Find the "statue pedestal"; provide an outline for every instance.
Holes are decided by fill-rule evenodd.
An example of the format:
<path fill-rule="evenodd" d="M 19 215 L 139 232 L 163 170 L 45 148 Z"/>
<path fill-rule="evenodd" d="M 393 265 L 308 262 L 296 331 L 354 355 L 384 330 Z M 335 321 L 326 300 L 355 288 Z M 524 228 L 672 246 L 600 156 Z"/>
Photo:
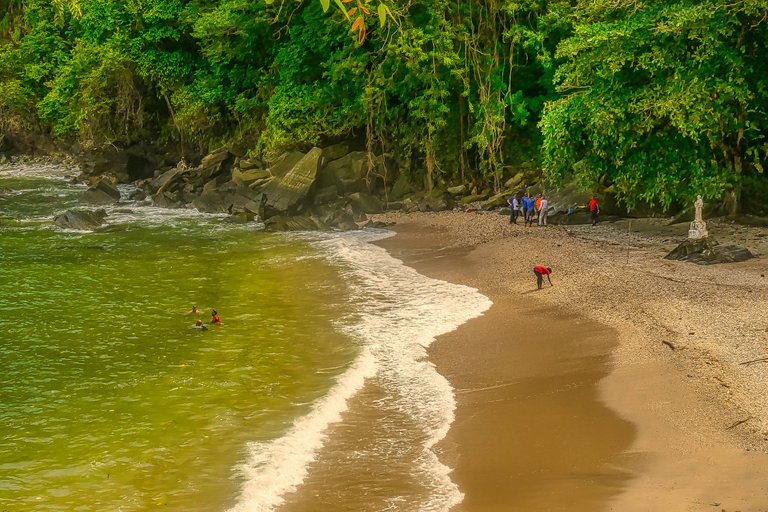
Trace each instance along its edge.
<path fill-rule="evenodd" d="M 707 228 L 705 222 L 695 221 L 691 222 L 688 234 L 688 240 L 700 240 L 708 237 L 708 233 Z"/>

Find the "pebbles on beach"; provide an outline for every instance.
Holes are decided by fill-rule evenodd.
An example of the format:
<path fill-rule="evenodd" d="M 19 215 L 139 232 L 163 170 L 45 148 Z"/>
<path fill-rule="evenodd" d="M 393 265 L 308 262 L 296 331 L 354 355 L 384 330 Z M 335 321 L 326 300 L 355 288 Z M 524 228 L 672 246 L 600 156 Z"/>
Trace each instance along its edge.
<path fill-rule="evenodd" d="M 375 216 L 375 220 L 415 225 L 445 234 L 446 249 L 462 247 L 480 251 L 487 262 L 479 288 L 518 295 L 536 287 L 531 268 L 537 264 L 552 266 L 554 287 L 535 296 L 537 300 L 554 310 L 571 310 L 616 329 L 621 343 L 614 354 L 614 366 L 621 367 L 656 360 L 672 361 L 676 370 L 686 377 L 707 407 L 706 411 L 679 411 L 679 422 L 693 424 L 699 415 L 706 415 L 709 428 L 725 430 L 742 447 L 768 452 L 768 358 L 768 329 L 768 282 L 764 258 L 768 251 L 764 228 L 753 228 L 720 221 L 709 221 L 710 235 L 722 243 L 745 245 L 758 258 L 742 263 L 707 266 L 663 260 L 664 255 L 686 237 L 687 224 L 670 225 L 662 218 L 573 226 L 525 227 L 522 223 L 510 225 L 507 217 L 490 212 L 451 212 L 431 213 L 389 213 Z"/>

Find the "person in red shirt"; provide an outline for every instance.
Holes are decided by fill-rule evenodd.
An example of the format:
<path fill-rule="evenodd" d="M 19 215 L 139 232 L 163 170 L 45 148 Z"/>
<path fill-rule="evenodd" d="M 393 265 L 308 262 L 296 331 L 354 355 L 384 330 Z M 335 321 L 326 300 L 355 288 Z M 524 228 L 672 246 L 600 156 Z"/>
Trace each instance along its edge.
<path fill-rule="evenodd" d="M 588 206 L 591 216 L 593 226 L 597 224 L 598 220 L 599 208 L 598 202 L 595 196 L 592 196 L 592 199 L 589 201 Z"/>
<path fill-rule="evenodd" d="M 212 310 L 212 319 L 211 323 L 216 325 L 221 324 L 221 320 L 216 310 Z"/>
<path fill-rule="evenodd" d="M 545 267 L 538 265 L 532 268 L 537 280 L 537 285 L 538 289 L 541 289 L 543 284 L 543 277 L 546 276 L 550 286 L 553 286 L 550 277 L 552 270 L 550 267 Z"/>

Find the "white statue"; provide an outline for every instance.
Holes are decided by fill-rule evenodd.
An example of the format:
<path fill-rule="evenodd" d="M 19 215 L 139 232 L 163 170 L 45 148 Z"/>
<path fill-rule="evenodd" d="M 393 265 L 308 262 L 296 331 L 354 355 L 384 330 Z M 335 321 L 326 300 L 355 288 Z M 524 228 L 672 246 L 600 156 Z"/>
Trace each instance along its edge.
<path fill-rule="evenodd" d="M 698 195 L 694 204 L 695 208 L 695 217 L 693 222 L 691 222 L 688 235 L 688 238 L 692 240 L 697 240 L 707 238 L 708 234 L 706 224 L 703 220 L 702 216 L 703 200 L 701 195 Z"/>

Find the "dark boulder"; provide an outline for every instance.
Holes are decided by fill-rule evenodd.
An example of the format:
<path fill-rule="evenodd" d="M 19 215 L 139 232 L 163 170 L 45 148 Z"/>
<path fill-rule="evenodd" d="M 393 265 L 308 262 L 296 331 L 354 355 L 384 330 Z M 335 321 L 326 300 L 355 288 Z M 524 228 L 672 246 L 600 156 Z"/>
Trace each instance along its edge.
<path fill-rule="evenodd" d="M 560 225 L 577 225 L 592 224 L 591 213 L 584 207 L 580 207 L 578 208 L 573 208 L 567 211 L 559 211 L 549 214 L 547 219 L 549 224 Z"/>
<path fill-rule="evenodd" d="M 120 182 L 128 182 L 152 177 L 159 160 L 155 152 L 151 147 L 141 144 L 137 144 L 123 149 L 111 146 L 84 152 L 78 157 L 79 165 L 85 176 L 112 175 Z"/>
<path fill-rule="evenodd" d="M 341 143 L 334 144 L 327 147 L 323 148 L 323 156 L 326 162 L 329 162 L 340 159 L 349 153 L 349 144 L 345 142 L 339 142 Z"/>
<path fill-rule="evenodd" d="M 217 185 L 213 179 L 205 185 L 201 194 L 190 201 L 192 206 L 202 212 L 209 213 L 233 213 L 244 212 L 252 214 L 258 214 L 261 208 L 262 194 L 258 191 L 253 190 L 244 184 L 233 180 Z"/>
<path fill-rule="evenodd" d="M 380 221 L 369 220 L 364 226 L 366 228 L 384 229 L 388 227 L 390 224 Z"/>
<path fill-rule="evenodd" d="M 712 239 L 706 238 L 697 240 L 687 240 L 683 242 L 666 256 L 665 259 L 690 262 L 703 265 L 744 261 L 754 257 L 748 249 L 732 245 L 728 246 L 722 246 Z"/>
<path fill-rule="evenodd" d="M 310 216 L 293 216 L 277 215 L 265 220 L 265 229 L 268 231 L 329 231 L 330 227 L 318 219 Z"/>
<path fill-rule="evenodd" d="M 150 191 L 155 194 L 162 193 L 173 187 L 184 174 L 192 171 L 184 162 L 180 162 L 176 167 L 168 170 L 156 177 L 150 182 L 149 187 Z"/>
<path fill-rule="evenodd" d="M 392 185 L 389 192 L 388 198 L 398 200 L 417 191 L 418 187 L 410 181 L 404 173 L 400 173 Z"/>
<path fill-rule="evenodd" d="M 227 149 L 223 148 L 212 152 L 203 158 L 197 171 L 202 182 L 204 182 L 220 174 L 229 174 L 232 169 L 236 157 Z"/>
<path fill-rule="evenodd" d="M 332 203 L 339 199 L 338 191 L 335 186 L 329 186 L 320 188 L 313 193 L 314 205 L 324 205 Z"/>
<path fill-rule="evenodd" d="M 170 192 L 159 192 L 152 196 L 152 204 L 157 207 L 164 208 L 179 208 L 183 207 L 183 199 L 178 195 L 174 193 Z"/>
<path fill-rule="evenodd" d="M 234 213 L 230 216 L 225 219 L 225 222 L 237 224 L 244 224 L 252 222 L 256 219 L 256 215 L 250 212 L 244 212 Z"/>
<path fill-rule="evenodd" d="M 228 213 L 232 202 L 232 194 L 229 192 L 224 192 L 214 189 L 210 189 L 205 191 L 192 201 L 192 206 L 202 213 Z"/>
<path fill-rule="evenodd" d="M 366 189 L 365 182 L 365 178 L 368 172 L 369 161 L 367 152 L 358 151 L 349 153 L 340 158 L 328 162 L 320 174 L 320 182 L 324 187 L 333 184 L 338 185 L 340 193 L 345 193 L 361 191 Z"/>
<path fill-rule="evenodd" d="M 377 214 L 383 212 L 383 206 L 380 200 L 374 196 L 366 192 L 356 192 L 347 196 L 350 203 L 355 210 L 368 214 Z"/>
<path fill-rule="evenodd" d="M 80 200 L 92 204 L 111 204 L 118 203 L 120 199 L 120 192 L 112 183 L 105 179 L 101 179 L 97 184 L 80 194 Z"/>
<path fill-rule="evenodd" d="M 69 210 L 61 214 L 54 217 L 54 225 L 63 229 L 71 229 L 85 231 L 90 231 L 95 229 L 103 224 L 107 214 L 103 208 L 95 211 L 77 209 L 79 210 Z"/>
<path fill-rule="evenodd" d="M 136 201 L 141 201 L 145 200 L 147 196 L 145 192 L 144 191 L 140 189 L 136 189 L 130 193 L 128 198 L 131 200 Z"/>
<path fill-rule="evenodd" d="M 318 207 L 313 210 L 313 216 L 319 219 L 321 223 L 335 230 L 347 231 L 360 229 L 356 221 L 356 217 L 351 205 L 345 205 L 342 200 L 333 205 L 325 205 Z"/>
<path fill-rule="evenodd" d="M 241 171 L 247 171 L 255 169 L 264 169 L 265 167 L 264 163 L 260 159 L 256 158 L 250 158 L 245 157 L 237 159 L 235 163 L 235 169 Z"/>
<path fill-rule="evenodd" d="M 268 170 L 257 168 L 253 168 L 245 171 L 235 168 L 232 172 L 232 179 L 245 184 L 250 185 L 256 182 L 266 180 L 272 177 L 272 176 Z"/>

